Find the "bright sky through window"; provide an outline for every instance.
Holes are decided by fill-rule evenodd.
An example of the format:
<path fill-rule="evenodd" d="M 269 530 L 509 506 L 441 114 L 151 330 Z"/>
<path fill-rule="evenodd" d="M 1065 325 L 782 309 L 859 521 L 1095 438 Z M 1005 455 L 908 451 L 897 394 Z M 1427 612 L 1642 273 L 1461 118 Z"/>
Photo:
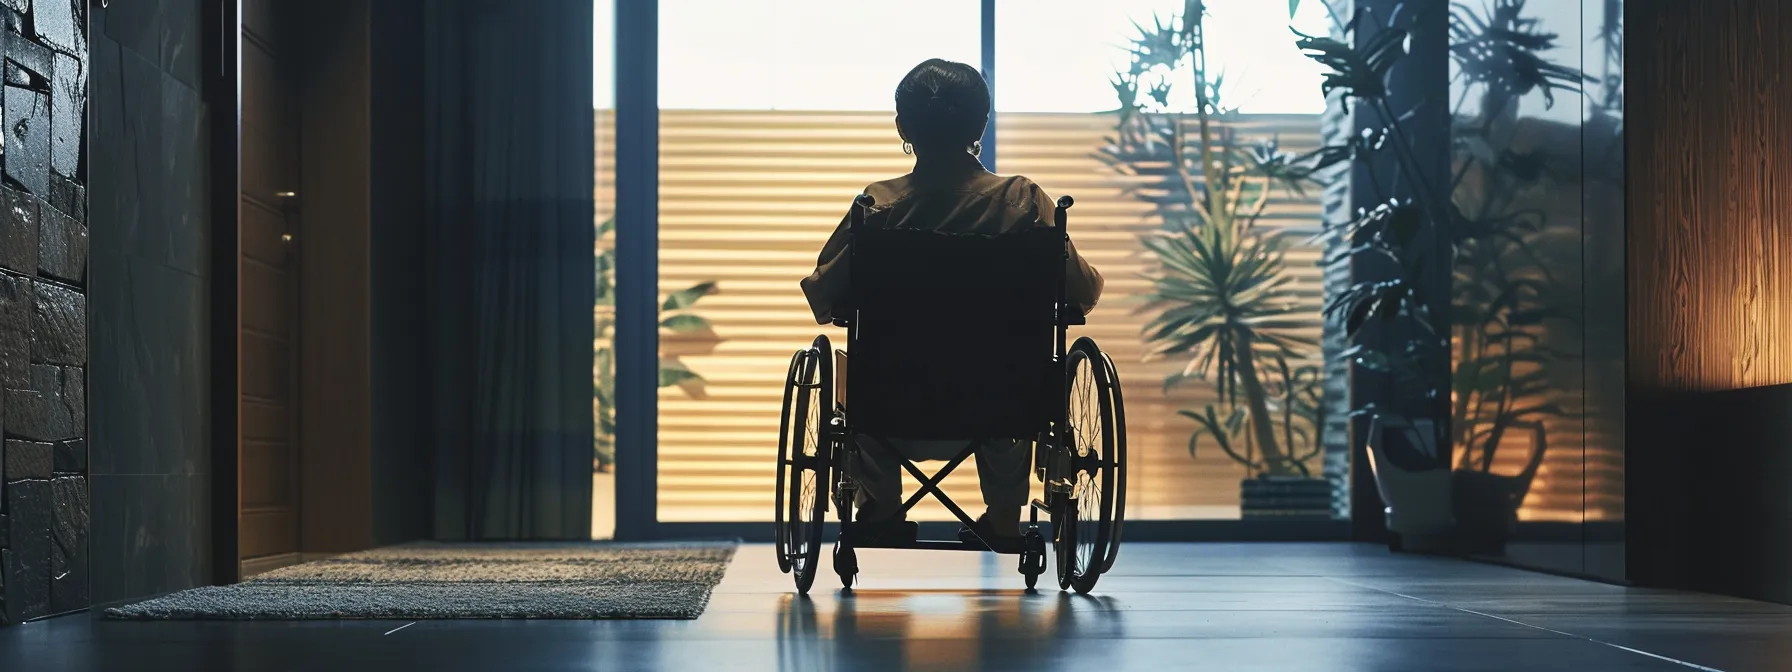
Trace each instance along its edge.
<path fill-rule="evenodd" d="M 660 0 L 660 108 L 670 109 L 891 110 L 893 86 L 913 64 L 934 56 L 979 65 L 979 13 L 977 0 Z M 997 0 L 997 110 L 1035 112 L 1089 112 L 1115 109 L 1117 102 L 1109 79 L 1129 61 L 1125 47 L 1135 22 L 1149 23 L 1154 12 L 1166 18 L 1183 5 L 1182 0 Z M 1228 102 L 1249 113 L 1316 113 L 1323 110 L 1319 68 L 1295 49 L 1285 2 L 1278 0 L 1208 0 L 1209 57 L 1226 72 Z M 611 39 L 596 39 L 595 102 L 598 108 L 612 107 L 614 58 Z M 1305 32 L 1324 32 L 1329 21 L 1321 2 L 1306 2 L 1293 24 Z M 613 0 L 595 0 L 596 35 L 612 35 Z"/>

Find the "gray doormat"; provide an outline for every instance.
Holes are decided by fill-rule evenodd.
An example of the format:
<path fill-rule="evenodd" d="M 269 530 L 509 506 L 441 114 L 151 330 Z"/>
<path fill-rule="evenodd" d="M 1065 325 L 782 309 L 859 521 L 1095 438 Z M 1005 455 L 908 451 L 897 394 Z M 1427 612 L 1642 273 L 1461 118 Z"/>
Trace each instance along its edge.
<path fill-rule="evenodd" d="M 107 618 L 134 620 L 473 619 L 502 618 L 570 619 L 694 619 L 702 613 L 736 549 L 734 542 L 632 544 L 589 542 L 472 544 L 420 543 L 365 551 L 271 571 L 236 585 L 198 588 L 104 611 Z"/>

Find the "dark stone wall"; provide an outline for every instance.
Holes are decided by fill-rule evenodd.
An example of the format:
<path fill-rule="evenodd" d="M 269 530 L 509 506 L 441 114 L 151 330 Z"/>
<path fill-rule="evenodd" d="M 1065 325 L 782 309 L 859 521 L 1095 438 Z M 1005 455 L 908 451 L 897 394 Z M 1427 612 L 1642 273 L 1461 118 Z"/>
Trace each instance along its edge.
<path fill-rule="evenodd" d="M 203 102 L 201 3 L 197 0 L 113 0 L 106 9 L 93 3 L 91 177 L 91 341 L 92 603 L 98 605 L 211 583 L 209 404 L 210 175 L 207 107 Z"/>
<path fill-rule="evenodd" d="M 88 285 L 87 160 L 88 34 L 86 0 L 0 0 L 0 52 L 4 52 L 4 84 L 0 94 L 1 165 L 0 210 L 0 423 L 5 439 L 0 445 L 0 622 L 12 623 L 87 607 L 90 599 L 89 545 L 91 516 L 87 446 Z"/>

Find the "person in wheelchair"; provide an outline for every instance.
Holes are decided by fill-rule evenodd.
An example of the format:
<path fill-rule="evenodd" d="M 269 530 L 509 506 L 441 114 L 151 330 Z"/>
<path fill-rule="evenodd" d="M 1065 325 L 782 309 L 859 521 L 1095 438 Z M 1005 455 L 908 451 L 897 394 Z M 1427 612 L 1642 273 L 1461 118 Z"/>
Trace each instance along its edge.
<path fill-rule="evenodd" d="M 1035 183 L 1023 176 L 998 176 L 982 168 L 978 156 L 991 109 L 990 90 L 977 69 L 962 63 L 932 59 L 913 67 L 895 90 L 896 126 L 906 152 L 916 157 L 913 172 L 869 185 L 864 192 L 874 198 L 881 226 L 967 234 L 995 235 L 1036 227 L 1051 227 L 1054 201 Z M 914 461 L 951 459 L 966 441 L 914 440 L 888 435 L 874 440 L 858 436 L 858 458 L 847 470 L 858 483 L 857 508 L 868 537 L 913 526 L 901 519 L 902 489 L 900 458 L 885 446 Z M 975 455 L 986 510 L 975 522 L 982 529 L 961 531 L 961 536 L 1018 541 L 1021 516 L 1029 495 L 1030 442 L 1016 439 L 986 443 Z M 800 282 L 818 324 L 827 324 L 849 315 L 837 313 L 851 294 L 848 247 L 849 219 L 845 217 L 820 252 L 815 271 Z M 1065 272 L 1065 299 L 1085 315 L 1095 306 L 1103 288 L 1103 276 L 1070 245 Z"/>

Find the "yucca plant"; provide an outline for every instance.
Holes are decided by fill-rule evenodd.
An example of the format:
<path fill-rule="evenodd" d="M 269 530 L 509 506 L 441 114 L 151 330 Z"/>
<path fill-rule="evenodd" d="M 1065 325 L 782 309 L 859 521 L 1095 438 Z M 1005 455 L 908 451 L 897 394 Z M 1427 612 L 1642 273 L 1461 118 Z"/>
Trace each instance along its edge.
<path fill-rule="evenodd" d="M 615 294 L 614 289 L 615 249 L 602 243 L 614 227 L 614 219 L 600 223 L 597 235 L 601 245 L 597 256 L 594 359 L 594 402 L 597 425 L 594 441 L 594 469 L 607 472 L 614 463 L 615 403 L 615 364 L 613 351 Z M 668 295 L 661 306 L 660 327 L 664 333 L 686 335 L 713 332 L 711 321 L 692 311 L 696 303 L 704 297 L 716 292 L 717 282 L 706 281 Z M 695 393 L 705 381 L 702 376 L 662 349 L 659 359 L 659 388 L 681 386 Z"/>
<path fill-rule="evenodd" d="M 1281 232 L 1259 227 L 1277 184 L 1296 192 L 1311 175 L 1299 158 L 1281 151 L 1273 137 L 1247 146 L 1229 120 L 1233 114 L 1219 103 L 1220 78 L 1208 71 L 1204 35 L 1204 2 L 1188 0 L 1181 14 L 1135 26 L 1131 66 L 1113 81 L 1120 100 L 1115 134 L 1097 156 L 1121 175 L 1149 178 L 1132 182 L 1130 194 L 1155 206 L 1163 228 L 1140 239 L 1153 258 L 1152 287 L 1141 310 L 1157 312 L 1144 329 L 1150 358 L 1182 357 L 1187 364 L 1164 380 L 1166 389 L 1191 380 L 1210 381 L 1220 400 L 1200 411 L 1180 411 L 1199 425 L 1190 438 L 1190 453 L 1207 436 L 1255 475 L 1308 475 L 1304 462 L 1317 454 L 1318 443 L 1306 428 L 1296 429 L 1295 407 L 1279 396 L 1301 397 L 1288 361 L 1303 358 L 1317 343 L 1304 333 L 1317 326 L 1317 316 L 1300 315 L 1300 303 L 1285 267 L 1285 252 L 1292 241 Z M 1197 107 L 1192 115 L 1168 109 L 1170 93 L 1181 85 L 1192 85 Z M 1285 374 L 1278 385 L 1266 380 L 1271 370 Z M 1297 448 L 1295 434 L 1306 437 Z"/>

